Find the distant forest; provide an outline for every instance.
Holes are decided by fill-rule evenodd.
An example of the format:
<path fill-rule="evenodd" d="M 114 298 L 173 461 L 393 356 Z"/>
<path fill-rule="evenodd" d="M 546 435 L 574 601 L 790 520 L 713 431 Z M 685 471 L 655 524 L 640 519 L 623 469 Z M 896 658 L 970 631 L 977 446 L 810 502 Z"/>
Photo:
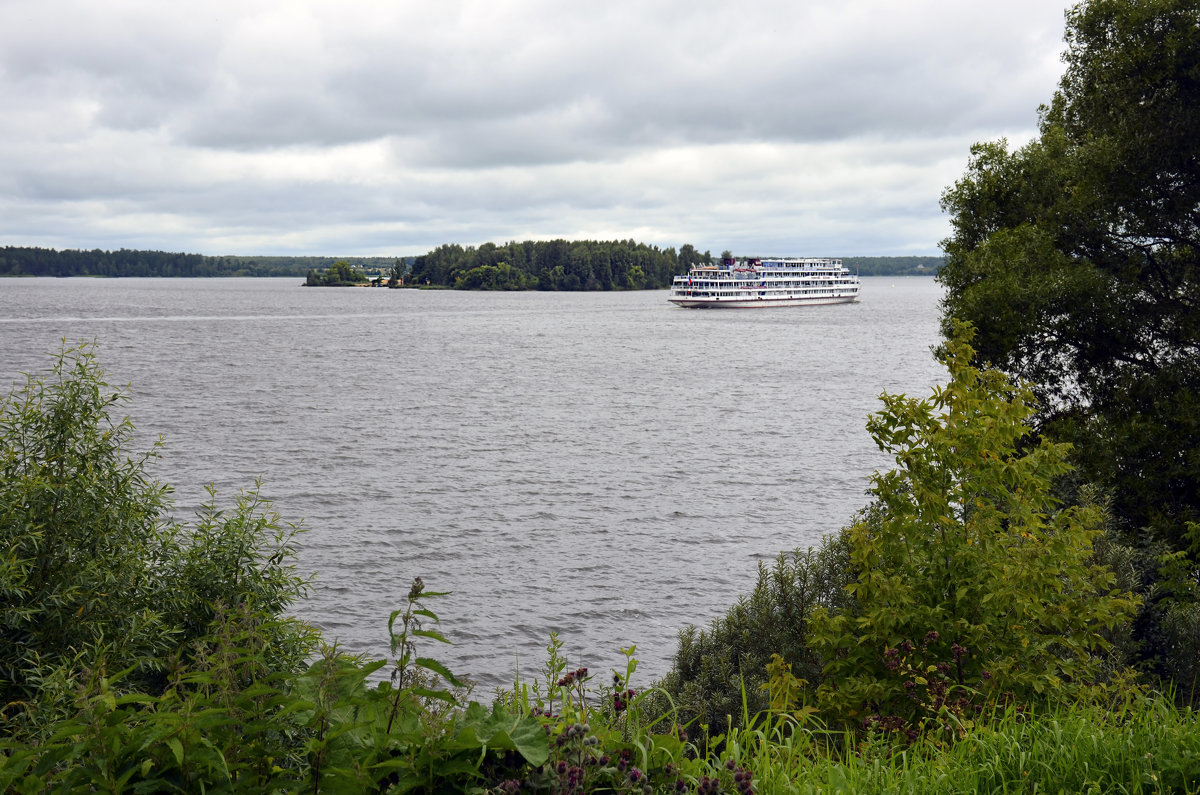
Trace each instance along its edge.
<path fill-rule="evenodd" d="M 339 260 L 352 260 L 358 268 L 375 270 L 390 269 L 396 259 L 382 257 L 358 258 L 305 256 L 214 256 L 156 251 L 122 249 L 117 251 L 89 250 L 59 250 L 31 247 L 4 247 L 0 252 L 0 276 L 51 276 L 58 277 L 81 276 L 114 277 L 298 277 L 303 279 L 311 269 L 327 269 Z"/>
<path fill-rule="evenodd" d="M 388 273 L 399 264 L 408 284 L 474 289 L 606 290 L 619 289 L 652 289 L 668 287 L 673 276 L 713 257 L 709 251 L 699 252 L 691 245 L 664 249 L 632 241 L 577 241 L 555 240 L 472 246 L 445 244 L 424 255 L 411 257 L 220 256 L 139 250 L 58 250 L 33 247 L 5 247 L 0 250 L 0 276 L 187 277 L 305 277 L 312 270 L 326 270 L 340 260 L 368 273 Z M 934 275 L 943 263 L 942 256 L 930 257 L 842 257 L 844 265 L 862 275 Z"/>
<path fill-rule="evenodd" d="M 842 257 L 842 262 L 846 267 L 862 276 L 935 275 L 944 264 L 944 256 L 890 256 L 886 257 Z"/>
<path fill-rule="evenodd" d="M 465 289 L 544 290 L 587 291 L 621 289 L 653 289 L 670 286 L 673 276 L 710 259 L 709 252 L 699 253 L 692 245 L 664 249 L 632 241 L 569 241 L 561 240 L 515 242 L 502 245 L 487 243 L 477 247 L 465 247 L 453 244 L 441 246 L 414 261 L 409 282 L 418 285 L 439 285 Z"/>

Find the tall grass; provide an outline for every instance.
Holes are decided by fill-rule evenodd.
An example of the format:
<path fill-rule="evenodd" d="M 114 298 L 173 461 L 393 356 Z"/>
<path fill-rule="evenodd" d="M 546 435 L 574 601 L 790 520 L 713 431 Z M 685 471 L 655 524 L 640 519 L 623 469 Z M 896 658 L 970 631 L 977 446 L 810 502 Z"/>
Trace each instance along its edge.
<path fill-rule="evenodd" d="M 742 763 L 753 772 L 759 793 L 804 793 L 859 792 L 886 793 L 1200 793 L 1200 723 L 1191 709 L 1178 710 L 1167 697 L 1151 696 L 1118 713 L 1094 704 L 1065 707 L 1032 717 L 1013 710 L 973 729 L 962 739 L 942 746 L 928 741 L 903 750 L 890 749 L 876 738 L 846 738 L 841 752 L 827 754 L 828 744 L 816 742 L 815 732 L 805 739 L 773 737 L 759 729 L 733 736 L 727 753 L 744 755 Z"/>

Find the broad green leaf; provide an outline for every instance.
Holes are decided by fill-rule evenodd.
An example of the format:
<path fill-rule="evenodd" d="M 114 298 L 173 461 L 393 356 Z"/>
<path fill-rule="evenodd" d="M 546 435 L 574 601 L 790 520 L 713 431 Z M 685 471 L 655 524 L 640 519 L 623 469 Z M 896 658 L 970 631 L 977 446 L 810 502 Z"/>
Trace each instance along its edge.
<path fill-rule="evenodd" d="M 447 639 L 441 634 L 434 630 L 415 630 L 410 631 L 410 635 L 429 638 L 446 644 L 453 645 L 452 642 Z"/>
<path fill-rule="evenodd" d="M 438 674 L 451 684 L 457 687 L 461 687 L 462 683 L 453 675 L 445 665 L 435 659 L 422 657 L 418 657 L 413 661 L 415 665 Z"/>
<path fill-rule="evenodd" d="M 182 767 L 184 756 L 184 752 L 182 744 L 178 738 L 174 737 L 167 738 L 166 743 L 170 749 L 176 761 L 176 763 Z"/>

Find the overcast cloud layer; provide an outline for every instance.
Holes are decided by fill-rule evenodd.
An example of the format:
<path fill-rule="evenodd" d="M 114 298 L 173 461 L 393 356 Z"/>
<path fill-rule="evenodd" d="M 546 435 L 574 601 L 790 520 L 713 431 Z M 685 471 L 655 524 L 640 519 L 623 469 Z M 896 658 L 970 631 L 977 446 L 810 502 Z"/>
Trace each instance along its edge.
<path fill-rule="evenodd" d="M 935 254 L 949 226 L 938 205 L 940 193 L 964 172 L 971 142 L 1007 137 L 1017 144 L 1035 135 L 1038 105 L 1049 101 L 1060 75 L 1065 3 L 1058 0 L 765 0 L 761 2 L 497 0 L 306 1 L 0 0 L 0 244 L 69 248 L 143 248 L 216 254 L 406 255 L 422 253 L 440 244 L 558 238 L 622 239 L 740 253 L 854 256 Z"/>

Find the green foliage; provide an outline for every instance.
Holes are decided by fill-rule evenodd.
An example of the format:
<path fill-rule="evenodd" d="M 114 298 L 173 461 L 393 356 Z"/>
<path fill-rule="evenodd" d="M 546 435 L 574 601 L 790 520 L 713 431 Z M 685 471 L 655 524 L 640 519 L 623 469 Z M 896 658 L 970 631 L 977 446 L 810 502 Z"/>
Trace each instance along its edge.
<path fill-rule="evenodd" d="M 414 285 L 452 286 L 462 289 L 516 290 L 523 289 L 578 291 L 663 288 L 669 285 L 674 275 L 696 263 L 708 260 L 710 255 L 697 253 L 693 246 L 685 245 L 678 251 L 626 241 L 552 241 L 511 242 L 502 246 L 487 242 L 477 248 L 451 244 L 441 246 L 415 260 L 412 275 Z"/>
<path fill-rule="evenodd" d="M 1129 619 L 1136 600 L 1115 590 L 1113 573 L 1092 561 L 1094 543 L 1104 520 L 1097 506 L 1060 507 L 1052 496 L 1053 480 L 1068 472 L 1067 446 L 1044 441 L 1023 447 L 1034 400 L 1028 388 L 1013 385 L 997 370 L 972 367 L 971 329 L 959 326 L 939 357 L 949 370 L 950 382 L 927 401 L 884 394 L 884 409 L 871 417 L 867 427 L 881 449 L 895 456 L 896 469 L 872 477 L 878 513 L 848 529 L 852 605 L 841 612 L 819 607 L 812 616 L 812 643 L 827 661 L 819 697 L 833 715 L 860 720 L 879 717 L 888 728 L 913 734 L 931 728 L 961 725 L 973 706 L 1014 697 L 1022 702 L 1063 700 L 1098 673 L 1098 653 L 1109 645 L 1103 631 Z"/>
<path fill-rule="evenodd" d="M 398 287 L 404 284 L 410 274 L 410 270 L 408 262 L 402 259 L 397 259 L 394 263 L 389 273 L 389 277 L 386 283 L 388 287 Z"/>
<path fill-rule="evenodd" d="M 0 742 L 0 789 L 13 792 L 104 791 L 340 792 L 344 793 L 466 791 L 491 779 L 544 765 L 550 757 L 546 731 L 534 716 L 459 701 L 458 695 L 433 684 L 437 676 L 458 682 L 436 659 L 415 656 L 415 638 L 441 639 L 428 625 L 437 618 L 420 600 L 441 595 L 413 590 L 396 633 L 395 677 L 371 687 L 367 680 L 387 662 L 348 657 L 329 646 L 306 671 L 278 670 L 262 631 L 273 625 L 247 609 L 214 615 L 210 634 L 198 640 L 186 663 L 178 660 L 161 695 L 133 688 L 122 673 L 110 678 L 94 672 L 71 686 L 72 709 L 37 742 L 11 738 Z M 417 672 L 437 672 L 434 679 Z"/>
<path fill-rule="evenodd" d="M 512 290 L 522 290 L 536 287 L 536 282 L 520 270 L 513 269 L 507 262 L 501 262 L 497 265 L 482 265 L 463 272 L 455 278 L 454 285 L 455 289 Z"/>
<path fill-rule="evenodd" d="M 672 668 L 659 684 L 671 700 L 655 699 L 659 709 L 678 708 L 680 722 L 698 727 L 707 726 L 715 733 L 724 729 L 730 721 L 740 721 L 744 712 L 753 715 L 769 707 L 769 692 L 761 689 L 768 679 L 768 666 L 777 654 L 798 676 L 815 686 L 820 682 L 823 659 L 808 646 L 809 619 L 816 607 L 839 609 L 847 603 L 848 547 L 840 536 L 826 538 L 819 548 L 780 554 L 771 568 L 761 563 L 755 589 L 702 631 L 692 626 L 682 632 Z"/>
<path fill-rule="evenodd" d="M 370 689 L 366 680 L 384 661 L 366 663 L 340 655 L 332 648 L 297 682 L 296 692 L 302 697 L 295 714 L 309 732 L 304 748 L 305 765 L 301 773 L 321 792 L 408 791 L 432 792 L 444 789 L 462 790 L 486 776 L 527 764 L 540 765 L 548 758 L 547 736 L 538 720 L 527 714 L 514 714 L 498 703 L 489 709 L 475 702 L 463 703 L 457 694 L 438 682 L 461 689 L 461 683 L 436 659 L 416 655 L 416 639 L 448 642 L 439 632 L 430 627 L 438 618 L 423 602 L 446 594 L 426 591 L 419 577 L 410 589 L 405 608 L 394 612 L 389 622 L 394 658 L 392 678 Z"/>
<path fill-rule="evenodd" d="M 1083 481 L 1099 484 L 1111 494 L 1113 510 L 1129 532 L 1166 538 L 1176 550 L 1187 550 L 1186 524 L 1200 520 L 1200 277 L 1200 181 L 1195 178 L 1200 149 L 1200 8 L 1194 0 L 1089 0 L 1068 12 L 1066 71 L 1050 105 L 1042 109 L 1039 138 L 1011 153 L 1004 141 L 975 145 L 966 175 L 942 196 L 954 233 L 943 243 L 948 262 L 938 278 L 947 286 L 945 332 L 957 318 L 977 326 L 979 356 L 1009 374 L 1029 381 L 1041 401 L 1035 425 L 1053 440 L 1073 443 L 1072 459 Z"/>
<path fill-rule="evenodd" d="M 146 454 L 130 454 L 133 426 L 129 419 L 114 420 L 111 413 L 128 396 L 105 381 L 91 345 L 84 344 L 58 353 L 52 369 L 42 377 L 29 376 L 0 403 L 0 589 L 5 606 L 0 615 L 0 709 L 9 720 L 47 722 L 70 693 L 70 678 L 89 670 L 126 671 L 125 685 L 160 688 L 169 668 L 197 651 L 219 611 L 233 611 L 262 620 L 261 638 L 276 668 L 300 665 L 313 646 L 312 630 L 298 622 L 276 619 L 307 588 L 292 566 L 296 527 L 283 524 L 254 490 L 240 495 L 231 511 L 218 510 L 213 493 L 192 528 L 169 518 L 168 488 L 147 476 L 147 465 L 159 454 L 161 440 Z"/>
<path fill-rule="evenodd" d="M 923 743 L 892 754 L 872 738 L 849 738 L 841 755 L 823 753 L 786 755 L 786 745 L 752 746 L 754 758 L 747 760 L 763 792 L 796 793 L 866 792 L 870 793 L 972 795 L 976 793 L 1200 793 L 1200 723 L 1195 712 L 1174 710 L 1169 701 L 1158 697 L 1136 697 L 1128 709 L 1117 712 L 1094 705 L 1066 705 L 1042 716 L 1033 717 L 1016 709 L 1009 710 L 987 726 L 975 728 L 964 740 L 945 748 Z"/>
<path fill-rule="evenodd" d="M 863 276 L 880 276 L 911 275 L 934 276 L 944 264 L 944 256 L 889 256 L 887 257 L 842 257 L 843 266 Z"/>
<path fill-rule="evenodd" d="M 219 256 L 140 250 L 58 250 L 29 247 L 0 247 L 0 276 L 27 276 L 176 277 L 302 277 L 310 270 L 328 268 L 337 258 L 312 256 Z M 392 258 L 378 257 L 348 258 L 358 269 L 385 270 L 393 263 Z"/>
<path fill-rule="evenodd" d="M 278 618 L 308 591 L 307 580 L 297 575 L 294 563 L 299 525 L 285 522 L 259 494 L 260 482 L 251 489 L 237 493 L 232 509 L 218 509 L 215 489 L 207 487 L 209 498 L 200 508 L 193 525 L 174 525 L 158 564 L 160 580 L 166 592 L 158 597 L 158 609 L 168 626 L 175 627 L 178 634 L 171 639 L 177 646 L 207 634 L 218 611 L 225 609 L 268 618 L 259 635 L 272 659 L 268 667 L 274 670 L 293 670 L 305 663 L 316 642 L 315 632 L 301 621 Z"/>
<path fill-rule="evenodd" d="M 1175 587 L 1184 580 L 1200 584 L 1200 551 L 1188 529 L 1200 520 L 1200 219 L 1200 186 L 1195 165 L 1200 156 L 1200 30 L 1197 0 L 1089 0 L 1068 12 L 1064 76 L 1049 106 L 1041 108 L 1040 137 L 1011 153 L 1004 141 L 975 145 L 967 172 L 942 198 L 954 232 L 943 244 L 948 262 L 938 277 L 946 286 L 944 327 L 961 318 L 977 326 L 979 356 L 1005 372 L 1029 382 L 1040 402 L 1033 424 L 1048 440 L 1071 443 L 1075 476 L 1062 484 L 1067 493 L 1081 482 L 1103 489 L 1124 542 L 1137 556 L 1143 608 L 1134 625 L 1135 656 L 1140 669 L 1173 680 L 1182 700 L 1196 700 L 1199 681 L 1189 660 L 1200 659 L 1200 643 L 1185 617 L 1196 613 L 1197 589 Z M 1162 568 L 1157 563 L 1173 552 L 1185 558 Z"/>
<path fill-rule="evenodd" d="M 166 489 L 145 476 L 146 465 L 157 453 L 158 447 L 139 457 L 126 456 L 133 429 L 128 419 L 114 422 L 108 414 L 125 397 L 103 380 L 89 345 L 60 351 L 46 380 L 31 377 L 0 404 L 0 560 L 0 590 L 6 606 L 0 616 L 0 706 L 33 698 L 36 679 L 57 667 L 88 663 L 103 654 L 121 669 L 164 650 L 163 642 L 172 631 L 157 609 L 162 589 L 157 565 L 170 543 L 171 529 L 162 517 L 167 505 Z"/>
<path fill-rule="evenodd" d="M 705 793 L 726 792 L 753 793 L 753 773 L 731 755 L 711 755 L 689 741 L 672 708 L 664 712 L 655 706 L 655 698 L 667 696 L 661 690 L 634 688 L 633 677 L 638 665 L 633 646 L 621 650 L 626 658 L 625 670 L 612 672 L 612 685 L 593 690 L 587 668 L 568 671 L 560 640 L 552 633 L 542 682 L 535 680 L 532 686 L 517 680 L 512 690 L 497 692 L 495 704 L 537 717 L 550 741 L 546 763 L 516 771 L 519 775 L 496 781 L 496 792 L 542 791 L 571 793 L 594 792 L 642 793 L 675 791 Z"/>
<path fill-rule="evenodd" d="M 353 286 L 367 283 L 369 279 L 363 271 L 353 266 L 347 260 L 340 260 L 333 262 L 326 271 L 308 270 L 305 286 Z"/>

